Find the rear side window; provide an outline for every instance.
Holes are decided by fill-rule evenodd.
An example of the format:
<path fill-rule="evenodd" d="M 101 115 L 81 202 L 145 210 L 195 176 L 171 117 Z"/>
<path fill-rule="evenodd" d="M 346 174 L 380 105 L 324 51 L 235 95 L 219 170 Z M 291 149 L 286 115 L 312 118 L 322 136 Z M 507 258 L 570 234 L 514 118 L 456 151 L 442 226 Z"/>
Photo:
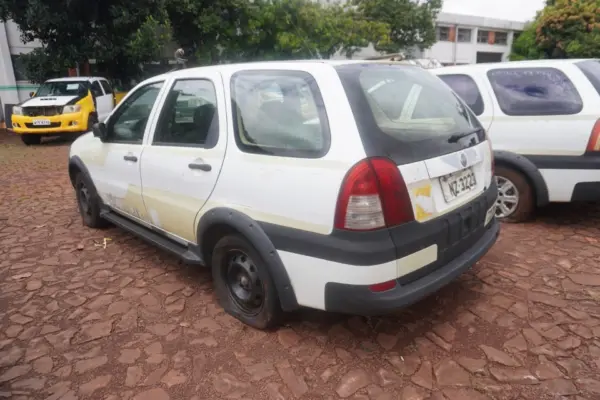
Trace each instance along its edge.
<path fill-rule="evenodd" d="M 462 74 L 447 75 L 439 75 L 439 77 L 459 95 L 477 116 L 481 115 L 484 110 L 484 105 L 482 96 L 476 83 L 470 76 Z"/>
<path fill-rule="evenodd" d="M 113 91 L 110 85 L 107 81 L 103 80 L 101 80 L 100 83 L 106 94 L 112 94 L 113 92 Z"/>
<path fill-rule="evenodd" d="M 587 60 L 585 61 L 579 62 L 575 64 L 583 73 L 588 79 L 600 96 L 600 60 Z"/>
<path fill-rule="evenodd" d="M 501 109 L 506 115 L 517 116 L 570 115 L 579 113 L 583 107 L 581 98 L 574 85 L 564 73 L 558 69 L 546 67 L 542 68 L 514 68 L 492 69 L 487 74 Z"/>
<path fill-rule="evenodd" d="M 231 80 L 231 91 L 236 143 L 242 151 L 267 155 L 310 158 L 319 158 L 326 154 L 330 145 L 329 127 L 322 98 L 316 82 L 310 73 L 299 71 L 272 70 L 254 70 L 235 73 Z"/>

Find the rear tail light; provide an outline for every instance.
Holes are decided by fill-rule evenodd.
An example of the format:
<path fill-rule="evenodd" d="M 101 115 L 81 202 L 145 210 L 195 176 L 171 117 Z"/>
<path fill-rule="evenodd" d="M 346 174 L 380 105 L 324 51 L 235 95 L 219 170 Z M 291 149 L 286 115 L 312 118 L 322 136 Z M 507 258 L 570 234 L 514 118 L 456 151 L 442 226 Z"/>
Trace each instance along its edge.
<path fill-rule="evenodd" d="M 491 140 L 490 139 L 486 131 L 485 139 L 487 140 L 490 152 L 491 162 L 491 168 L 492 178 L 495 174 L 495 162 L 493 149 Z"/>
<path fill-rule="evenodd" d="M 394 162 L 385 158 L 370 158 L 361 161 L 350 170 L 346 176 L 342 185 L 338 199 L 335 218 L 335 227 L 342 230 L 365 231 L 394 226 L 414 220 L 412 205 L 406 185 L 398 168 Z"/>
<path fill-rule="evenodd" d="M 586 152 L 596 152 L 600 151 L 600 119 L 598 120 L 597 120 L 592 130 L 588 143 L 586 150 Z"/>

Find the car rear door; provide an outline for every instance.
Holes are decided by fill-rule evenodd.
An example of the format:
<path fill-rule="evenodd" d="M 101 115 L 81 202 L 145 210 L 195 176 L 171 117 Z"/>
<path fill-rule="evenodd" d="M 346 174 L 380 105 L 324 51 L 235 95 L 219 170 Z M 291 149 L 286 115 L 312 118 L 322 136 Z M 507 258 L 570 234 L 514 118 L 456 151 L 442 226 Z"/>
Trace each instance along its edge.
<path fill-rule="evenodd" d="M 202 72 L 186 78 L 178 78 L 168 81 L 169 88 L 148 145 L 143 151 L 141 172 L 143 188 L 143 197 L 152 225 L 176 240 L 191 242 L 196 242 L 195 221 L 196 215 L 208 200 L 216 184 L 224 159 L 227 140 L 227 121 L 222 76 L 217 72 Z"/>

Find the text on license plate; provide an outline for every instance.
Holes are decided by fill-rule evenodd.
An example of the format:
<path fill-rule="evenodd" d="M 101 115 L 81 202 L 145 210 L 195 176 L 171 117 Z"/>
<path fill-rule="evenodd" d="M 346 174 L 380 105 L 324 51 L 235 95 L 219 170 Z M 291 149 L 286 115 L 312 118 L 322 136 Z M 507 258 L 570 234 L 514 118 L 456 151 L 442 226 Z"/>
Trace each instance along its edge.
<path fill-rule="evenodd" d="M 51 124 L 50 121 L 51 120 L 34 120 L 33 123 L 34 126 L 49 126 Z"/>
<path fill-rule="evenodd" d="M 475 189 L 477 184 L 476 181 L 475 174 L 472 168 L 468 168 L 458 172 L 440 178 L 440 182 L 444 197 L 447 203 Z"/>

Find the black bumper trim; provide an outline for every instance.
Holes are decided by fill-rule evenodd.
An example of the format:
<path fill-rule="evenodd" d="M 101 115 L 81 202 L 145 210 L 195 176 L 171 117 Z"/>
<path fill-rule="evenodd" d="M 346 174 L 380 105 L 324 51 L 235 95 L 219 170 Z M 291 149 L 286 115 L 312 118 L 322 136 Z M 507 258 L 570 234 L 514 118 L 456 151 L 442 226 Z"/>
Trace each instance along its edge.
<path fill-rule="evenodd" d="M 584 153 L 586 154 L 576 156 L 536 155 L 522 155 L 531 161 L 538 169 L 553 169 L 576 170 L 591 170 L 600 169 L 600 155 L 597 153 Z"/>
<path fill-rule="evenodd" d="M 268 223 L 260 222 L 261 226 L 277 250 L 290 252 L 302 255 L 355 266 L 370 266 L 390 262 L 423 249 L 434 243 L 437 243 L 444 260 L 452 258 L 461 251 L 460 246 L 468 246 L 476 241 L 476 237 L 483 225 L 485 213 L 494 203 L 497 197 L 496 183 L 492 179 L 492 184 L 480 195 L 457 209 L 429 221 L 421 223 L 414 221 L 391 228 L 365 232 L 354 232 L 335 230 L 330 234 L 326 235 Z"/>
<path fill-rule="evenodd" d="M 445 265 L 412 282 L 385 292 L 375 293 L 369 290 L 367 285 L 352 285 L 330 282 L 325 285 L 325 307 L 326 311 L 368 316 L 379 315 L 391 312 L 414 303 L 445 286 L 468 269 L 484 256 L 497 240 L 500 230 L 499 222 L 493 219 L 486 231 L 469 249 Z"/>
<path fill-rule="evenodd" d="M 595 202 L 600 201 L 600 182 L 580 182 L 575 185 L 572 195 L 571 202 Z"/>

